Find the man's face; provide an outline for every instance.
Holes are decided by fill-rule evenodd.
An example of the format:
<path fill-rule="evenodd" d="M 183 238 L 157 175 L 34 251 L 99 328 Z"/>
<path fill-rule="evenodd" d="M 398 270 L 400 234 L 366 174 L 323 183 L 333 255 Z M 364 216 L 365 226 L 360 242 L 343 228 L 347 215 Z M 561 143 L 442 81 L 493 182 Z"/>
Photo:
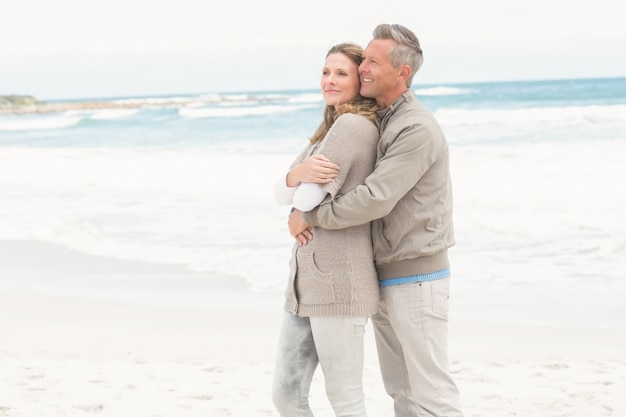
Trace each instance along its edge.
<path fill-rule="evenodd" d="M 385 107 L 392 103 L 387 103 L 387 97 L 395 95 L 398 88 L 398 83 L 403 81 L 399 79 L 400 68 L 394 68 L 388 57 L 390 49 L 396 44 L 393 40 L 387 39 L 373 39 L 367 46 L 363 53 L 364 58 L 359 67 L 359 71 L 361 80 L 361 95 L 368 97 L 375 98 L 380 106 Z"/>

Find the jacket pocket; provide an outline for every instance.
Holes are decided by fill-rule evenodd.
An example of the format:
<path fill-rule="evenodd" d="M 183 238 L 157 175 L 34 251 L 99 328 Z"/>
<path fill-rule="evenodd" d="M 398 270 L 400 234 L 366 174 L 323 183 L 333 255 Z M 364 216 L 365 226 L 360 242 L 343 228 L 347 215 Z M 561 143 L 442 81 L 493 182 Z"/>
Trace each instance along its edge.
<path fill-rule="evenodd" d="M 377 254 L 387 253 L 391 251 L 391 246 L 384 233 L 384 224 L 382 219 L 379 219 L 372 222 L 372 237 L 373 243 L 374 253 Z"/>

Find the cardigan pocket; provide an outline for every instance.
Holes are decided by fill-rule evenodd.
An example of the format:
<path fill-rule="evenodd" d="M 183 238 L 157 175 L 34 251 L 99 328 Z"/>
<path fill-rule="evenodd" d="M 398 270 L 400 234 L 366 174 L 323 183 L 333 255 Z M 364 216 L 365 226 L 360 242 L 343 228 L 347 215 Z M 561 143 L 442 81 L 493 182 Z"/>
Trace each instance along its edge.
<path fill-rule="evenodd" d="M 298 268 L 297 279 L 298 297 L 300 301 L 305 304 L 327 304 L 335 302 L 333 282 L 333 274 L 320 271 L 315 263 L 314 254 L 310 253 L 298 253 Z"/>

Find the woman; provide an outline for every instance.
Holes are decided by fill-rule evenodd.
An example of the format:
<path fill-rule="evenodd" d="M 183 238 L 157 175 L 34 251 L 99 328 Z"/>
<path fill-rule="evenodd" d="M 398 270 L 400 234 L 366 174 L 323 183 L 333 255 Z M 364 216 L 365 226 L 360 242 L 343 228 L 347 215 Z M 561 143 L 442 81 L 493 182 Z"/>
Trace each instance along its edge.
<path fill-rule="evenodd" d="M 370 223 L 364 225 L 338 230 L 315 229 L 315 238 L 306 245 L 294 244 L 290 266 L 290 276 L 286 292 L 285 313 L 280 335 L 273 389 L 274 404 L 282 417 L 313 416 L 308 401 L 310 386 L 315 369 L 320 365 L 324 376 L 326 392 L 336 416 L 366 417 L 362 383 L 363 361 L 363 336 L 368 318 L 377 311 L 379 296 L 378 282 L 373 260 Z M 373 100 L 361 97 L 358 67 L 362 59 L 363 49 L 357 45 L 345 43 L 332 47 L 327 54 L 320 83 L 326 105 L 322 122 L 308 144 L 276 187 L 276 199 L 281 204 L 290 204 L 303 211 L 309 210 L 319 204 L 323 204 L 361 184 L 374 168 L 379 133 L 375 123 L 378 108 Z"/>

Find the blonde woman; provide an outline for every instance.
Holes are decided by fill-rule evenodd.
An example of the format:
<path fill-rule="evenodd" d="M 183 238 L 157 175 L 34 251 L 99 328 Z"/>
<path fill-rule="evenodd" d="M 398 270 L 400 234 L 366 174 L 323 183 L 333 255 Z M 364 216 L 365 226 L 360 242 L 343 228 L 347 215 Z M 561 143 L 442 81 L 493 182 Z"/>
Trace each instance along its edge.
<path fill-rule="evenodd" d="M 295 243 L 292 252 L 289 281 L 285 292 L 284 317 L 279 342 L 273 389 L 274 404 L 282 417 L 309 417 L 313 415 L 308 403 L 310 385 L 314 372 L 319 364 L 323 373 L 327 396 L 337 417 L 365 417 L 366 413 L 362 383 L 364 333 L 368 318 L 378 310 L 379 294 L 377 275 L 374 267 L 370 223 L 339 230 L 315 230 L 315 238 L 306 245 Z M 361 184 L 374 168 L 379 134 L 375 122 L 378 108 L 375 101 L 361 96 L 358 69 L 364 49 L 357 45 L 345 43 L 331 48 L 327 54 L 320 81 L 323 97 L 326 103 L 323 121 L 309 142 L 276 187 L 277 202 L 305 211 L 329 201 Z"/>

